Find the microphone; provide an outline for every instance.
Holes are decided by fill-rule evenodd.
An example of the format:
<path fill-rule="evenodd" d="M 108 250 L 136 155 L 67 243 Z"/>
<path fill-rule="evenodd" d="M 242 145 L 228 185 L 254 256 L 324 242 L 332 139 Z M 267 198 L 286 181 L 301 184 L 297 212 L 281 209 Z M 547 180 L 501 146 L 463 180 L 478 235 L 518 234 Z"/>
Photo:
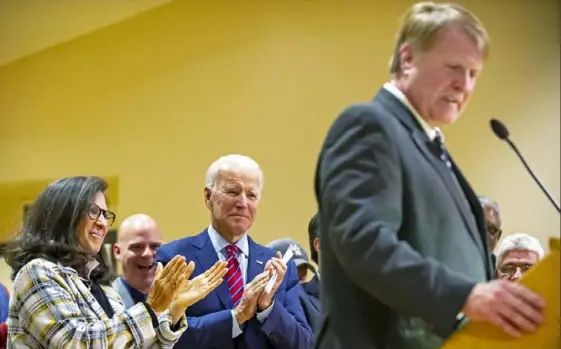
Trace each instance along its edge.
<path fill-rule="evenodd" d="M 532 170 L 514 143 L 509 138 L 510 133 L 506 127 L 502 122 L 497 119 L 491 119 L 490 122 L 491 127 L 494 133 L 499 139 L 507 142 L 517 155 L 524 166 L 529 173 L 547 197 L 557 210 L 557 211 L 561 213 L 561 209 L 559 203 L 558 204 L 550 193 L 541 182 L 536 175 Z"/>

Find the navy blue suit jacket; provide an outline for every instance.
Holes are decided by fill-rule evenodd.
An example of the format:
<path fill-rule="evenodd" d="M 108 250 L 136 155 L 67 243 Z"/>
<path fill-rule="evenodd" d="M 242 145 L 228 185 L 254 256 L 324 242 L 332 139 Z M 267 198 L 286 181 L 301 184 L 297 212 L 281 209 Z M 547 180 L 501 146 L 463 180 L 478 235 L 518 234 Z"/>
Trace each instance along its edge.
<path fill-rule="evenodd" d="M 286 297 L 288 292 L 298 286 L 298 274 L 294 262 L 290 261 L 282 283 L 276 292 L 273 310 L 264 322 L 260 323 L 255 317 L 242 325 L 243 333 L 232 339 L 232 331 L 233 321 L 231 311 L 233 307 L 227 284 L 224 282 L 205 298 L 187 309 L 187 316 L 188 328 L 174 347 L 180 348 L 215 349 L 305 349 L 312 348 L 313 342 L 313 335 L 310 327 L 306 321 L 301 305 L 297 297 Z M 192 277 L 202 274 L 219 260 L 206 230 L 193 237 L 188 237 L 176 240 L 164 245 L 158 249 L 157 260 L 165 265 L 176 255 L 184 255 L 188 261 L 194 261 L 196 266 Z M 263 271 L 268 260 L 275 256 L 275 251 L 258 244 L 248 237 L 249 254 L 246 279 L 248 283 Z"/>
<path fill-rule="evenodd" d="M 309 282 L 303 283 L 301 285 L 300 291 L 298 296 L 305 314 L 307 321 L 310 325 L 314 334 L 318 332 L 321 323 L 320 319 L 321 313 L 320 290 L 320 284 L 319 279 L 317 273 Z"/>

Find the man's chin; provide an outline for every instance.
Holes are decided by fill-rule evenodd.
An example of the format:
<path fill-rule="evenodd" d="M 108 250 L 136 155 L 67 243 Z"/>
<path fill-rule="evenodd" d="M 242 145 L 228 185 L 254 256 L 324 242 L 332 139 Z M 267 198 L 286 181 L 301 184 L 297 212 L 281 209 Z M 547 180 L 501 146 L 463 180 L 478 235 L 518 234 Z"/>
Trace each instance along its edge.
<path fill-rule="evenodd" d="M 448 125 L 454 124 L 459 118 L 461 114 L 461 110 L 456 107 L 452 107 L 445 111 L 443 118 L 442 116 L 442 120 L 443 124 Z"/>
<path fill-rule="evenodd" d="M 229 228 L 233 231 L 239 232 L 238 231 L 244 232 L 248 230 L 251 226 L 251 222 L 248 217 L 238 216 L 232 216 L 234 217 L 229 217 L 228 224 Z"/>
<path fill-rule="evenodd" d="M 250 226 L 251 225 L 243 224 L 234 224 L 229 228 L 231 228 L 230 230 L 233 234 L 235 236 L 240 236 L 244 234 L 249 230 Z"/>

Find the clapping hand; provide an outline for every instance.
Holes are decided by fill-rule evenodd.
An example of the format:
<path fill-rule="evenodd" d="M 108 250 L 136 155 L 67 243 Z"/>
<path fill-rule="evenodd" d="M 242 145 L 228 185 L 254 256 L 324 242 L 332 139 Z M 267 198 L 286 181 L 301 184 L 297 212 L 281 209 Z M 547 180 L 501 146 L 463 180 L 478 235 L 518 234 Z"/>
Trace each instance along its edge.
<path fill-rule="evenodd" d="M 185 262 L 185 257 L 177 255 L 167 264 L 165 268 L 159 262 L 156 270 L 154 280 L 151 288 L 148 294 L 146 302 L 156 313 L 160 313 L 168 309 L 172 301 L 173 301 L 186 273 L 188 268 Z"/>
<path fill-rule="evenodd" d="M 271 273 L 268 269 L 255 277 L 250 283 L 245 286 L 242 297 L 238 304 L 234 309 L 234 313 L 238 324 L 242 324 L 247 321 L 251 319 L 254 315 L 257 307 L 257 301 L 259 297 L 262 293 L 267 283 L 271 277 Z"/>
<path fill-rule="evenodd" d="M 268 271 L 272 274 L 275 272 L 277 273 L 277 277 L 274 283 L 270 293 L 262 292 L 259 297 L 257 303 L 259 311 L 262 311 L 268 308 L 272 303 L 276 292 L 283 280 L 287 270 L 287 266 L 282 259 L 280 252 L 277 252 L 276 257 L 270 259 L 266 265 L 265 270 Z"/>
<path fill-rule="evenodd" d="M 227 273 L 227 263 L 225 262 L 218 261 L 209 269 L 205 273 L 198 276 L 191 280 L 187 280 L 187 281 L 184 285 L 184 291 L 189 292 L 196 293 L 199 298 L 195 300 L 198 301 L 204 298 L 218 286 L 222 283 L 224 275 Z"/>
<path fill-rule="evenodd" d="M 223 278 L 227 271 L 227 263 L 225 262 L 218 261 L 208 270 L 191 280 L 188 279 L 191 273 L 183 279 L 181 285 L 177 294 L 171 305 L 170 309 L 173 323 L 176 323 L 183 315 L 188 307 L 194 304 L 205 297 L 223 282 Z M 194 269 L 194 263 L 190 261 L 189 265 L 193 265 Z"/>

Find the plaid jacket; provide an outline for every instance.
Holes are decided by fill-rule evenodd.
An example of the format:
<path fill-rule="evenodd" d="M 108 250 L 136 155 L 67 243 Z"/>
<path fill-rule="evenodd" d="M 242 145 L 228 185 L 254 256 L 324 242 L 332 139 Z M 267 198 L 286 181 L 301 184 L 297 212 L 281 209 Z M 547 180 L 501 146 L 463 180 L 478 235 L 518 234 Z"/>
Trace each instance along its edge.
<path fill-rule="evenodd" d="M 144 304 L 140 303 L 126 310 L 116 292 L 110 287 L 103 288 L 115 312 L 114 318 L 109 318 L 74 269 L 61 266 L 43 259 L 34 259 L 23 267 L 14 280 L 8 320 L 8 348 L 146 348 L 151 347 L 172 348 L 187 326 L 184 316 L 177 332 L 171 332 L 171 317 L 168 311 L 159 315 L 159 327 L 154 329 L 150 315 Z"/>

